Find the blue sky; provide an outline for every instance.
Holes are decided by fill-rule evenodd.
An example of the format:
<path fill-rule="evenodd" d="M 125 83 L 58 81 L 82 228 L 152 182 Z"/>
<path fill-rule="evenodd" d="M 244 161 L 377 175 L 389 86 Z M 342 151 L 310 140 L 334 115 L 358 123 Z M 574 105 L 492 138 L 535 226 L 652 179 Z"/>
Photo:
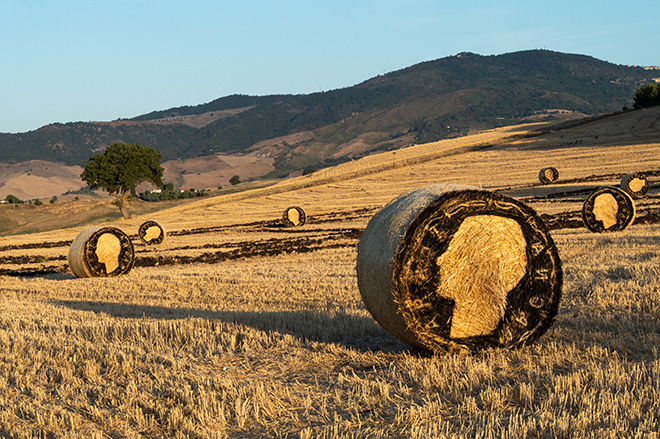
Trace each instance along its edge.
<path fill-rule="evenodd" d="M 488 55 L 538 48 L 587 55 L 617 64 L 660 65 L 660 0 L 633 0 L 618 2 L 557 0 L 553 2 L 514 1 L 352 0 L 315 1 L 311 0 L 80 0 L 0 0 L 0 132 L 25 132 L 53 122 L 104 121 L 125 118 L 182 105 L 196 105 L 235 93 L 255 95 L 309 93 L 354 85 L 379 74 L 464 51 Z"/>

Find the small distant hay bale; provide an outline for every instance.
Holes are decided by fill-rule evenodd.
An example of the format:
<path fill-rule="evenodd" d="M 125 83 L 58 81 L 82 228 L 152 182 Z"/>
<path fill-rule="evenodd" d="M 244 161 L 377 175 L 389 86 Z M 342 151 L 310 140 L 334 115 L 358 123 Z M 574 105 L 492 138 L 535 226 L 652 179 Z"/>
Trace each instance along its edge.
<path fill-rule="evenodd" d="M 631 196 L 622 190 L 615 187 L 604 187 L 598 189 L 591 193 L 583 204 L 582 213 L 582 218 L 586 227 L 593 232 L 612 232 L 624 230 L 634 222 L 636 211 L 634 202 Z"/>
<path fill-rule="evenodd" d="M 78 278 L 117 276 L 128 273 L 132 269 L 134 262 L 134 248 L 128 236 L 122 230 L 112 227 L 91 227 L 80 233 L 74 240 L 69 250 L 68 257 L 68 264 L 73 274 Z"/>
<path fill-rule="evenodd" d="M 546 184 L 550 184 L 556 182 L 559 178 L 559 173 L 557 169 L 553 167 L 544 167 L 539 172 L 539 179 L 541 183 Z"/>
<path fill-rule="evenodd" d="M 640 198 L 645 196 L 649 189 L 649 184 L 647 178 L 643 174 L 639 173 L 631 173 L 624 176 L 621 181 L 620 188 L 630 195 L 633 198 Z"/>
<path fill-rule="evenodd" d="M 517 200 L 499 194 L 459 185 L 432 185 L 413 191 L 392 201 L 371 219 L 358 244 L 357 269 L 358 285 L 365 306 L 383 328 L 406 343 L 426 350 L 476 350 L 491 347 L 518 347 L 535 340 L 543 334 L 553 322 L 559 306 L 563 276 L 558 251 L 545 225 L 532 209 Z"/>
<path fill-rule="evenodd" d="M 291 206 L 286 209 L 283 214 L 282 218 L 282 222 L 285 227 L 298 227 L 303 226 L 306 222 L 306 216 L 305 212 L 301 207 L 295 206 Z"/>
<path fill-rule="evenodd" d="M 150 245 L 161 244 L 163 241 L 166 235 L 164 228 L 157 222 L 152 220 L 150 220 L 143 223 L 139 226 L 138 233 L 139 239 L 145 244 Z"/>

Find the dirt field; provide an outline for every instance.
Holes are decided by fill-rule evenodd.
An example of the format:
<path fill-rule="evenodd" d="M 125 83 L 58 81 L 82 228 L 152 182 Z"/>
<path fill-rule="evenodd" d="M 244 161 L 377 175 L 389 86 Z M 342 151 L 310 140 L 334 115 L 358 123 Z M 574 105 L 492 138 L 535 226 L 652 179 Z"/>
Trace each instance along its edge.
<path fill-rule="evenodd" d="M 660 111 L 629 113 L 556 131 L 540 125 L 522 126 L 375 155 L 268 187 L 188 203 L 135 218 L 109 222 L 132 236 L 136 253 L 136 267 L 127 275 L 115 278 L 77 279 L 68 271 L 66 256 L 71 241 L 88 225 L 1 238 L 0 255 L 0 436 L 14 437 L 379 438 L 480 437 L 657 437 L 660 426 L 660 154 Z M 411 349 L 381 329 L 362 306 L 355 271 L 356 245 L 371 216 L 398 194 L 432 183 L 459 183 L 502 192 L 526 202 L 548 222 L 564 266 L 564 289 L 557 321 L 537 343 L 518 350 L 489 350 L 473 355 L 426 354 Z M 593 234 L 582 225 L 579 212 L 586 197 L 596 187 L 618 184 L 623 174 L 644 171 L 652 184 L 649 194 L 636 202 L 638 216 L 630 229 L 612 234 Z M 162 245 L 148 247 L 137 240 L 137 228 L 146 219 L 156 219 L 169 233 Z M 278 221 L 285 209 L 293 205 L 304 207 L 308 220 L 302 228 L 282 228 Z M 552 165 L 561 172 L 558 183 L 542 186 L 538 181 L 538 169 Z"/>

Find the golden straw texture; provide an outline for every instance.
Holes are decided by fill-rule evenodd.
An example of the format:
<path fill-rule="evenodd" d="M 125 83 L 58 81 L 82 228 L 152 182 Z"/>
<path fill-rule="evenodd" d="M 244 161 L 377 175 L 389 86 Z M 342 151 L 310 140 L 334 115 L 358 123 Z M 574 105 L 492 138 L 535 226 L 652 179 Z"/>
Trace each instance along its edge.
<path fill-rule="evenodd" d="M 452 238 L 447 250 L 437 260 L 440 276 L 439 295 L 455 302 L 450 333 L 451 338 L 471 337 L 491 333 L 504 315 L 507 295 L 523 277 L 527 269 L 526 244 L 522 231 L 517 222 L 509 218 L 491 215 L 479 215 L 466 218 Z"/>

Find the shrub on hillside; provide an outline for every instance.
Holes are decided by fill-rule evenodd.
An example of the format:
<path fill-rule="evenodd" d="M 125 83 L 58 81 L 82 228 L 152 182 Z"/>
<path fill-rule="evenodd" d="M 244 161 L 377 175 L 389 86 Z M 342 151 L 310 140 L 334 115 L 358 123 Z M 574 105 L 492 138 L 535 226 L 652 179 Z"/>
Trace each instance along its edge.
<path fill-rule="evenodd" d="M 646 108 L 660 105 L 660 84 L 652 84 L 650 83 L 645 85 L 638 88 L 635 94 L 635 102 L 634 107 L 635 109 Z"/>

